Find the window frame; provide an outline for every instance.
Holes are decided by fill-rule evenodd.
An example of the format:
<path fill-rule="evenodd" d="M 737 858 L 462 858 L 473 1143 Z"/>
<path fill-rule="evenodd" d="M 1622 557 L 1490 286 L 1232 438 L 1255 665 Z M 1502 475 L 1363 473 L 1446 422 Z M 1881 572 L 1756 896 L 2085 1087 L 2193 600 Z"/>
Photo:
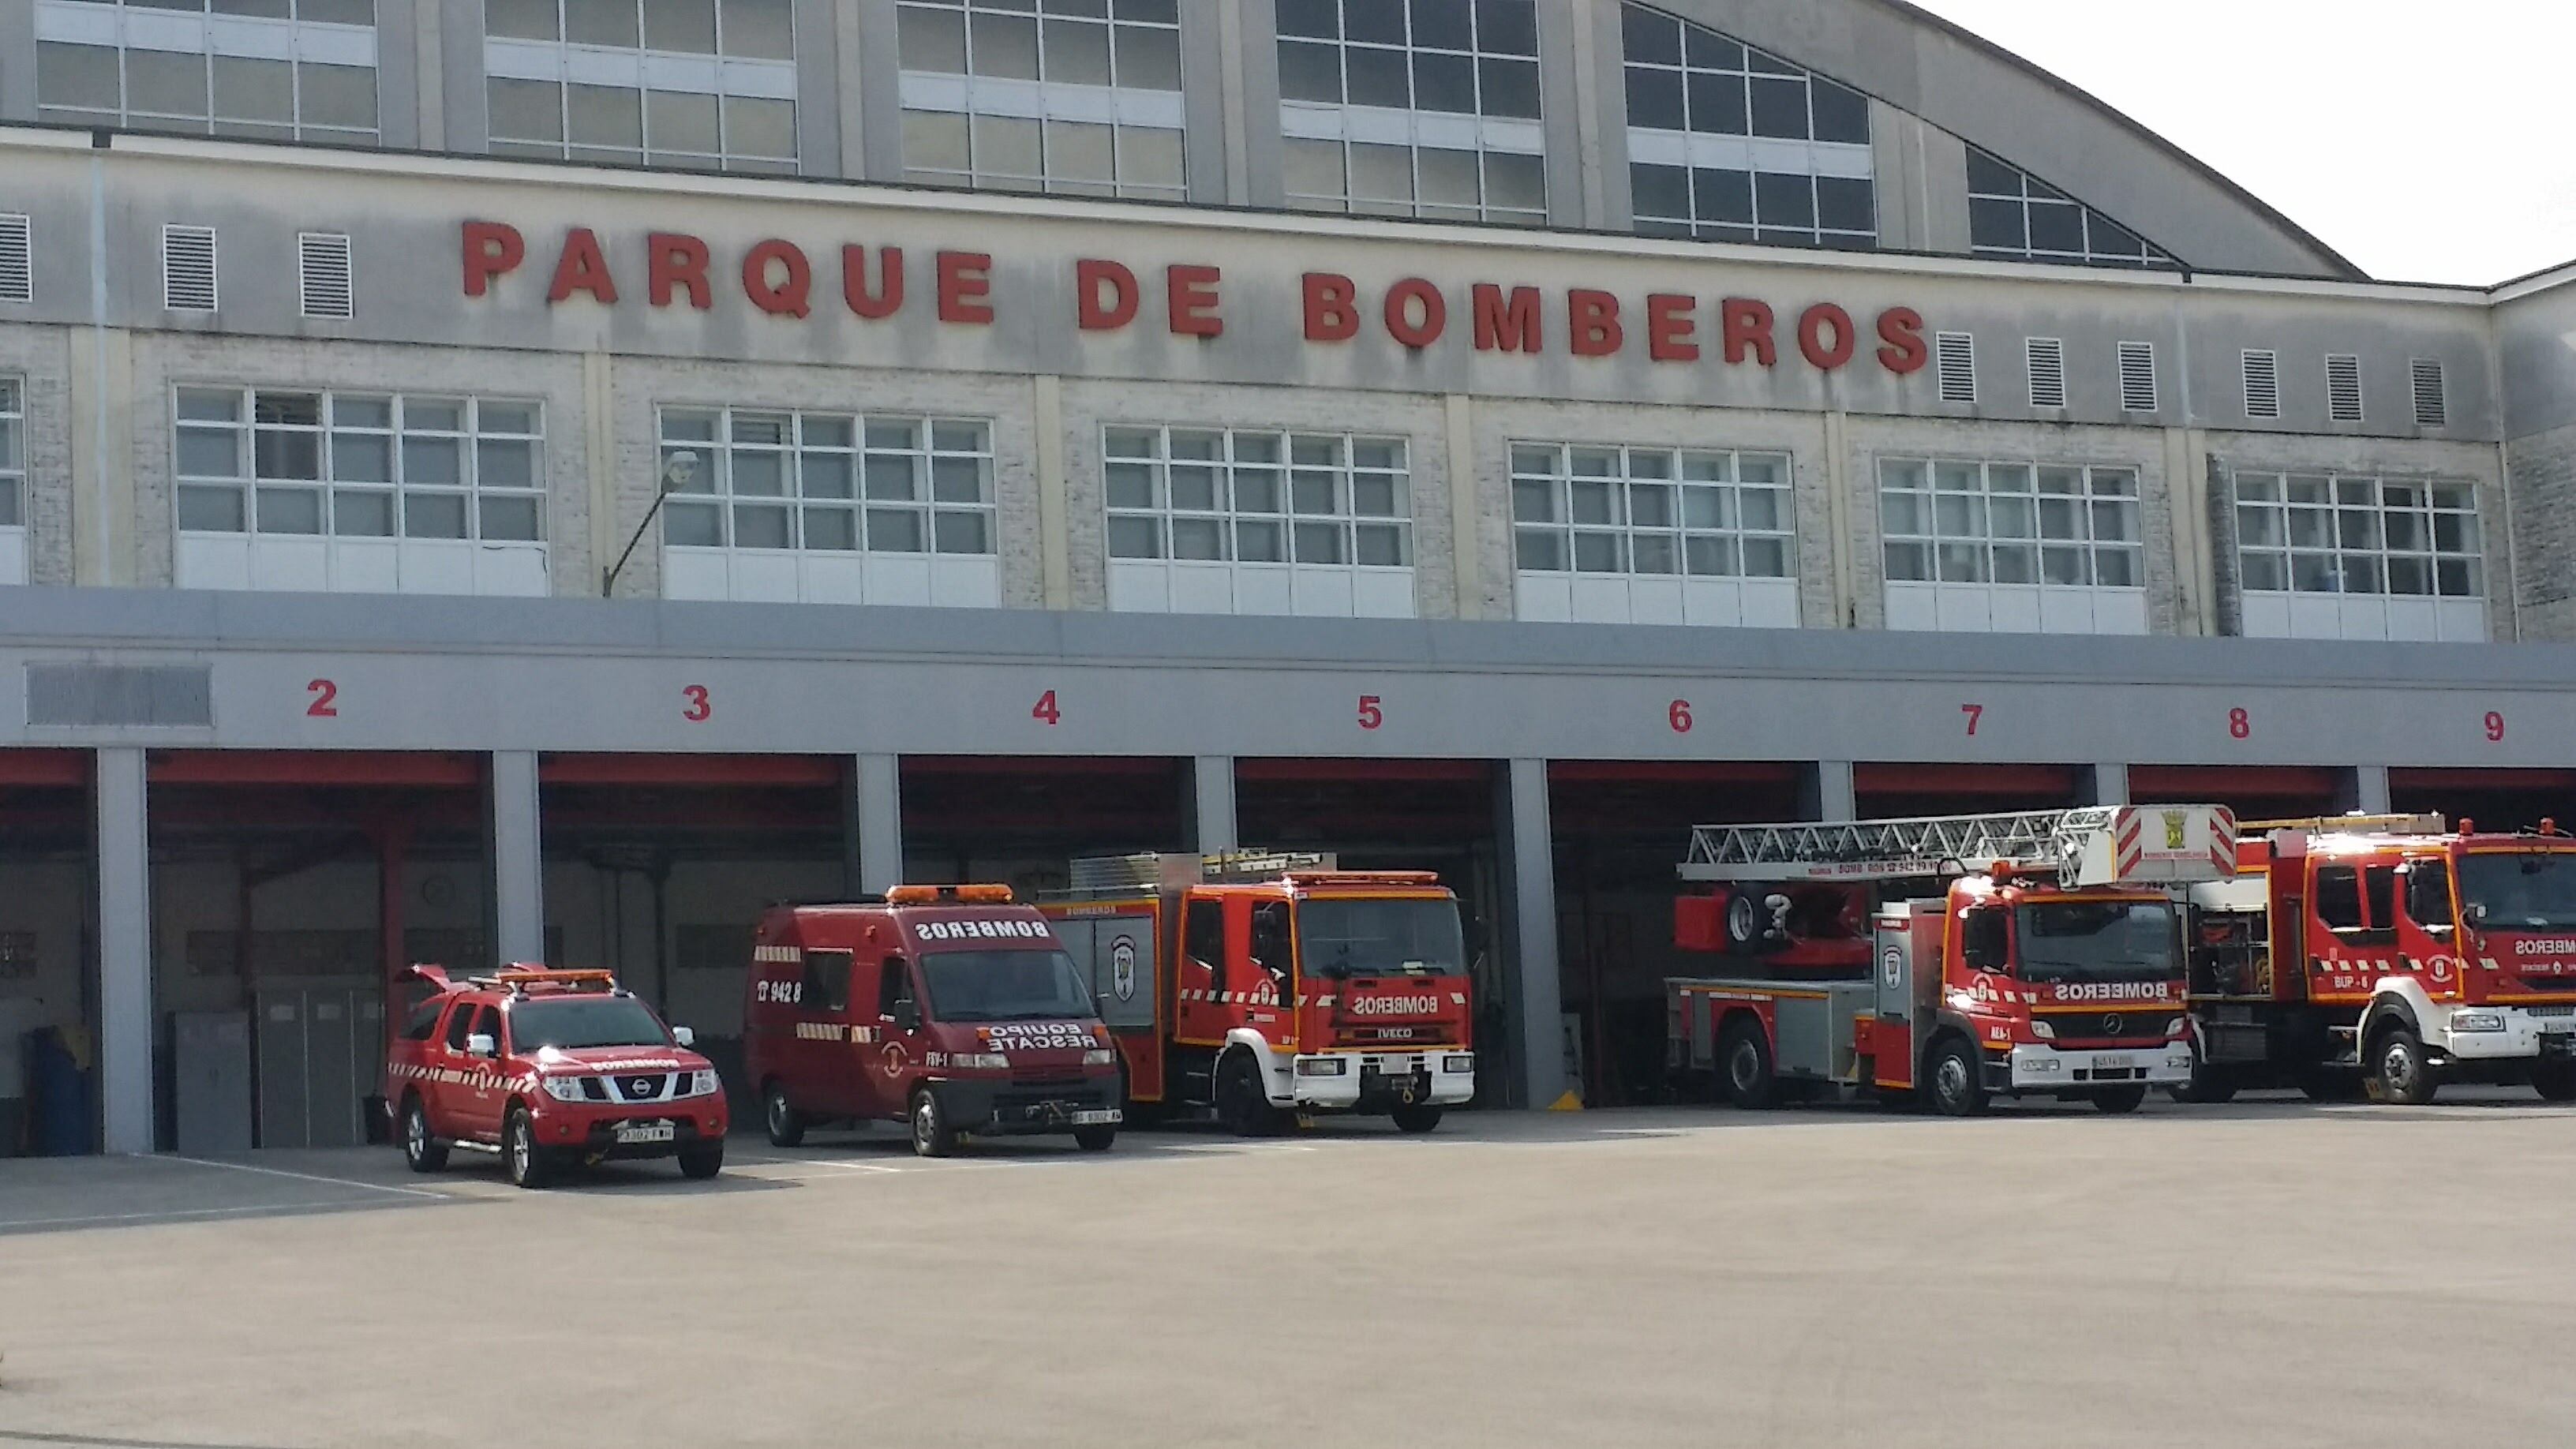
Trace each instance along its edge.
<path fill-rule="evenodd" d="M 2058 463 L 2026 458 L 1990 459 L 1907 453 L 1876 458 L 1882 577 L 1889 584 L 2023 588 L 2062 593 L 2144 595 L 2147 587 L 2144 472 L 2136 463 Z M 1997 530 L 1998 502 L 2029 501 L 2028 533 L 2006 533 Z M 2130 583 L 2103 583 L 2105 557 L 2122 557 Z M 2052 499 L 2080 531 L 2051 534 L 2049 521 Z M 1957 478 L 1960 468 L 1976 470 L 1976 491 L 1941 487 L 1944 477 Z M 2023 577 L 2004 578 L 2006 551 L 2027 556 Z M 2124 537 L 2104 537 L 2099 526 L 2106 515 L 2126 518 Z M 1954 529 L 1946 519 L 1963 516 L 1984 521 L 1982 530 Z M 1891 482 L 1897 470 L 1919 469 L 1919 487 Z M 2081 578 L 2051 577 L 2079 555 Z M 1899 527 L 1900 513 L 1891 496 L 1904 499 L 1915 526 Z M 2072 473 L 2077 492 L 2050 489 L 2050 474 L 2063 484 Z M 1996 487 L 1999 475 L 2007 481 L 2018 471 L 2026 488 Z M 1959 577 L 1949 577 L 1953 557 L 1962 559 Z M 1975 500 L 1973 505 L 1945 506 L 1944 499 Z M 2102 485 L 2125 478 L 2126 492 Z M 1973 567 L 1963 560 L 1973 550 Z"/>
<path fill-rule="evenodd" d="M 918 558 L 951 557 L 998 558 L 1001 528 L 994 419 L 956 415 L 721 404 L 665 403 L 656 406 L 656 458 L 665 470 L 681 452 L 697 452 L 700 466 L 691 486 L 671 491 L 663 507 L 663 549 L 758 557 Z M 969 460 L 975 465 L 977 498 L 972 502 L 940 498 L 942 460 Z M 736 486 L 745 458 L 776 458 L 781 492 L 743 492 Z M 745 512 L 784 514 L 784 544 L 742 543 L 741 526 Z M 872 493 L 871 460 L 901 460 L 909 485 L 904 497 Z M 818 515 L 847 519 L 850 546 L 814 545 L 810 540 Z M 843 462 L 847 495 L 805 492 L 824 462 Z M 716 543 L 678 536 L 673 524 L 698 517 L 701 510 L 715 518 Z M 971 520 L 983 546 L 969 549 L 939 547 L 945 530 Z M 744 423 L 785 422 L 784 442 L 745 441 Z M 939 447 L 945 429 L 972 429 L 979 445 L 972 449 Z M 704 439 L 674 434 L 675 420 L 708 419 L 712 436 Z M 877 428 L 909 428 L 911 441 L 900 447 L 870 441 Z M 842 424 L 847 444 L 808 441 L 816 425 Z M 917 547 L 897 547 L 893 541 L 908 521 Z M 875 543 L 881 517 L 890 542 Z"/>
<path fill-rule="evenodd" d="M 27 528 L 27 433 L 29 412 L 26 375 L 13 372 L 0 372 L 0 529 L 22 532 Z"/>
<path fill-rule="evenodd" d="M 2179 271 L 2184 264 L 2145 235 L 1991 152 L 1969 146 L 1966 189 L 1970 211 L 1971 256 L 2042 263 Z M 2035 208 L 2073 208 L 2084 241 L 2073 248 L 2040 245 L 2034 235 Z M 2097 239 L 2115 241 L 2122 236 L 2139 243 L 2139 252 L 2097 244 Z M 1994 226 L 2008 211 L 2014 215 L 2018 238 Z"/>
<path fill-rule="evenodd" d="M 289 140 L 304 144 L 379 145 L 384 123 L 383 71 L 376 50 L 381 14 L 363 23 L 335 19 L 224 14 L 209 18 L 206 0 L 185 8 L 168 2 L 139 7 L 124 0 L 85 0 L 78 19 L 99 38 L 39 35 L 36 118 L 53 122 L 185 134 Z M 48 50 L 101 50 L 113 56 L 117 94 L 113 107 L 62 103 L 43 94 Z M 285 65 L 286 119 L 222 113 L 224 82 L 220 62 Z M 365 125 L 311 117 L 316 105 L 308 96 L 308 82 L 318 82 L 317 67 L 367 73 L 372 102 Z M 170 94 L 167 77 L 136 77 L 137 56 L 172 67 L 195 61 L 203 112 L 137 105 L 137 84 L 156 97 Z M 191 16 L 221 20 L 199 31 L 200 47 L 171 49 L 172 25 L 186 26 Z M 152 44 L 136 44 L 127 31 L 138 11 L 152 23 Z"/>
<path fill-rule="evenodd" d="M 1220 565 L 1233 569 L 1323 569 L 1410 577 L 1416 565 L 1412 440 L 1404 434 L 1106 420 L 1100 428 L 1105 551 L 1110 563 Z M 1206 473 L 1210 505 L 1184 507 L 1174 501 L 1174 469 Z M 1276 508 L 1243 508 L 1237 486 L 1246 475 L 1269 480 Z M 1244 558 L 1245 540 L 1275 527 L 1276 557 Z M 1301 558 L 1301 549 L 1328 529 L 1339 539 L 1324 558 Z M 1301 507 L 1301 492 L 1328 483 L 1330 507 Z M 1129 551 L 1141 525 L 1155 529 L 1155 553 Z M 1361 509 L 1362 485 L 1387 490 L 1385 508 Z M 1140 469 L 1150 503 L 1121 502 L 1121 490 L 1137 483 Z M 1180 454 L 1175 438 L 1215 448 L 1211 455 Z M 1392 462 L 1361 463 L 1362 448 L 1389 450 Z M 1190 530 L 1193 552 L 1181 553 L 1184 526 Z M 1133 446 L 1137 438 L 1151 438 L 1149 452 Z M 1269 442 L 1268 457 L 1246 443 Z M 1391 543 L 1395 562 L 1381 561 Z M 1329 461 L 1316 460 L 1320 450 L 1330 450 Z M 1381 562 L 1363 559 L 1373 549 Z"/>
<path fill-rule="evenodd" d="M 551 500 L 546 458 L 545 399 L 414 389 L 376 391 L 292 385 L 178 382 L 171 385 L 172 429 L 171 477 L 174 524 L 182 536 L 287 537 L 396 543 L 549 544 Z M 234 453 L 230 476 L 189 470 L 189 440 L 228 436 Z M 458 500 L 463 532 L 413 532 L 416 498 L 426 522 L 432 500 Z M 385 478 L 343 477 L 342 440 L 353 454 L 367 443 L 382 442 Z M 191 502 L 201 505 L 218 493 L 235 500 L 240 527 L 211 527 L 187 522 Z M 260 527 L 271 497 L 283 513 L 305 496 L 316 497 L 316 528 Z M 413 481 L 415 441 L 424 460 L 452 443 L 458 481 Z M 345 509 L 361 500 L 383 500 L 386 529 L 350 532 L 340 526 Z M 505 456 L 504 449 L 526 453 L 526 484 L 487 482 L 487 456 Z M 310 438 L 313 476 L 263 471 L 263 443 L 273 456 L 291 456 Z M 311 398 L 313 422 L 260 417 L 263 394 L 280 403 Z M 534 510 L 528 533 L 491 532 L 489 520 L 524 503 Z M 410 423 L 411 411 L 452 405 L 458 409 L 454 428 Z M 189 416 L 190 399 L 232 398 L 232 415 L 226 419 Z M 524 409 L 529 421 L 525 431 L 483 421 L 487 410 L 506 414 Z M 342 419 L 342 410 L 382 403 L 384 423 Z"/>
<path fill-rule="evenodd" d="M 906 180 L 931 185 L 1174 201 L 1187 199 L 1189 150 L 1184 101 L 1189 72 L 1179 8 L 1169 21 L 1123 13 L 1061 14 L 986 0 L 897 0 L 898 56 Z M 1024 19 L 1038 30 L 1028 77 L 977 68 L 978 16 L 994 16 L 1002 24 Z M 1065 80 L 1048 74 L 1056 27 L 1104 30 L 1107 81 Z M 920 16 L 957 16 L 962 68 L 911 63 L 902 55 L 900 34 Z M 1072 144 L 1077 126 L 1095 127 L 1107 133 L 1107 176 L 1077 175 L 1056 160 L 1060 147 Z M 1128 48 L 1146 37 L 1169 37 L 1172 85 L 1130 81 L 1125 75 Z M 916 117 L 925 132 L 935 118 L 954 118 L 958 135 L 941 143 L 962 145 L 965 165 L 931 165 L 915 153 Z M 985 164 L 984 157 L 1005 125 L 1031 126 L 1035 169 Z M 1169 144 L 1171 167 L 1156 180 L 1137 173 L 1148 165 L 1146 149 Z"/>
<path fill-rule="evenodd" d="M 2438 476 L 2265 468 L 2237 470 L 2232 478 L 2238 584 L 2243 593 L 2293 597 L 2415 599 L 2487 603 L 2486 523 L 2479 487 L 2471 480 Z M 2331 560 L 2324 574 L 2302 575 L 2302 560 Z M 2425 588 L 2398 588 L 2400 573 L 2415 577 L 2419 565 Z M 2337 587 L 2300 587 L 2302 577 L 2330 578 Z M 2418 547 L 2391 542 L 2397 536 L 2421 540 Z M 2456 545 L 2445 548 L 2446 521 Z M 2407 520 L 2403 528 L 2391 529 L 2391 519 Z"/>
<path fill-rule="evenodd" d="M 715 27 L 711 51 L 675 50 L 650 44 L 650 0 L 556 0 L 554 38 L 494 34 L 486 11 L 483 73 L 486 143 L 492 154 L 604 164 L 790 176 L 802 172 L 801 126 L 806 119 L 796 73 L 803 42 L 792 2 L 787 7 L 788 57 L 731 54 L 725 50 L 727 0 L 711 0 Z M 576 90 L 632 96 L 633 142 L 574 137 Z M 656 96 L 707 98 L 711 106 L 714 147 L 656 143 Z M 568 22 L 572 5 L 634 4 L 634 45 L 570 40 Z M 503 86 L 552 87 L 552 136 L 517 134 L 500 119 Z M 751 106 L 784 105 L 784 150 L 754 150 L 740 142 Z M 601 80 L 603 60 L 633 56 L 634 79 Z"/>
<path fill-rule="evenodd" d="M 1509 443 L 1514 574 L 1685 580 L 1798 580 L 1799 567 L 1794 456 L 1786 450 L 1610 444 L 1516 439 Z M 1775 526 L 1756 527 L 1745 524 L 1747 496 L 1767 497 Z M 1608 516 L 1578 520 L 1579 487 L 1594 492 Z M 1547 490 L 1549 518 L 1528 518 L 1522 512 L 1532 489 Z M 1638 568 L 1641 541 L 1672 564 L 1669 568 Z M 1716 523 L 1692 524 L 1693 502 L 1714 503 Z M 1752 571 L 1756 544 L 1776 560 L 1777 570 Z M 1767 465 L 1774 473 L 1769 481 L 1747 481 L 1747 463 Z M 1578 456 L 1615 460 L 1609 467 L 1578 471 Z M 1694 568 L 1700 558 L 1730 559 L 1732 567 Z M 1612 567 L 1585 567 L 1586 546 L 1595 560 L 1608 557 Z M 1641 513 L 1663 512 L 1669 522 L 1638 522 Z M 1550 455 L 1546 472 L 1528 466 L 1540 453 Z M 1653 508 L 1639 509 L 1639 501 L 1669 495 Z M 1640 460 L 1654 460 L 1643 472 Z"/>

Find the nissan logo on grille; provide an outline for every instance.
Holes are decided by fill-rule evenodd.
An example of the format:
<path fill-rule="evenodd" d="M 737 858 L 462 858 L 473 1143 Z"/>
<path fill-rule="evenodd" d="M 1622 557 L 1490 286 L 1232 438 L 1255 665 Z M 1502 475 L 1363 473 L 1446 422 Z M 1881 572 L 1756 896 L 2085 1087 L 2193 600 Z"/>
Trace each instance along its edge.
<path fill-rule="evenodd" d="M 621 1088 L 627 1100 L 644 1100 L 654 1096 L 659 1084 L 658 1076 L 632 1076 L 620 1079 Z"/>

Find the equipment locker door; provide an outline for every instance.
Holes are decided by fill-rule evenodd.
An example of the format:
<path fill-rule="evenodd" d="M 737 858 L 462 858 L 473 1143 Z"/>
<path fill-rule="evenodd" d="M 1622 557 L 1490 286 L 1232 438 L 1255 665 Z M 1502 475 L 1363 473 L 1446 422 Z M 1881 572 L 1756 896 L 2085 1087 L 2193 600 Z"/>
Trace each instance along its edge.
<path fill-rule="evenodd" d="M 1163 1094 L 1158 1016 L 1159 982 L 1156 964 L 1154 915 L 1149 911 L 1139 912 L 1057 924 L 1060 933 L 1069 925 L 1079 927 L 1085 934 L 1084 950 L 1077 952 L 1077 960 L 1084 960 L 1101 1017 L 1121 1046 L 1130 1097 L 1157 1101 Z"/>
<path fill-rule="evenodd" d="M 1874 1078 L 1878 1086 L 1911 1088 L 1914 1078 L 1915 1048 L 1922 1024 L 1917 1021 L 1916 973 L 1924 964 L 1917 961 L 1917 937 L 1913 912 L 1882 913 L 1876 920 L 1873 976 L 1875 989 Z"/>

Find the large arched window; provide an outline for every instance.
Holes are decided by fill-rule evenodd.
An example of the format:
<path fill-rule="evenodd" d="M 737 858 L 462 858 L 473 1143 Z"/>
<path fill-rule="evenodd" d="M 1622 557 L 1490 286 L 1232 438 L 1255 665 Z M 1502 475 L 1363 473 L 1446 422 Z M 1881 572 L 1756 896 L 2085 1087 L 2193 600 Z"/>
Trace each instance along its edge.
<path fill-rule="evenodd" d="M 1633 212 L 1640 233 L 1717 240 L 1870 249 L 1878 237 L 1869 100 L 1857 91 L 1721 34 L 1648 6 L 1623 4 Z"/>
<path fill-rule="evenodd" d="M 2177 267 L 2177 260 L 2127 228 L 2024 171 L 1984 151 L 1970 147 L 1968 159 L 1972 251 L 1978 256 L 2039 261 L 2078 262 L 2137 267 Z"/>

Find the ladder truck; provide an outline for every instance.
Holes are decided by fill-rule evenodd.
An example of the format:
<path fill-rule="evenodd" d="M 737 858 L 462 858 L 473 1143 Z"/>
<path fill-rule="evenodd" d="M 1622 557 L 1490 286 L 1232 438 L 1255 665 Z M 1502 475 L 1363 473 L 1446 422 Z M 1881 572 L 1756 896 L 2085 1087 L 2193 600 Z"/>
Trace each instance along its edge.
<path fill-rule="evenodd" d="M 2089 1101 L 2110 1114 L 2136 1110 L 2152 1086 L 2184 1084 L 2191 1075 L 2179 889 L 2234 874 L 2237 825 L 2223 805 L 2125 807 L 1841 823 L 1699 827 L 1679 875 L 1712 889 L 1676 902 L 1676 942 L 1682 949 L 1726 952 L 1748 963 L 1744 975 L 1667 980 L 1668 1067 L 1684 1087 L 1712 1087 L 1744 1108 L 1850 1088 L 1960 1116 L 1982 1113 L 1994 1097 L 2037 1096 Z"/>
<path fill-rule="evenodd" d="M 2292 1086 L 2321 1101 L 2360 1096 L 2398 1104 L 2430 1103 L 2444 1082 L 2528 1084 L 2550 1101 L 2576 1100 L 2576 841 L 2545 820 L 2537 833 L 2482 833 L 2467 819 L 2455 830 L 2439 815 L 2357 815 L 2249 824 L 2231 878 L 2191 888 L 2189 1003 L 2196 1062 L 2194 1079 L 2174 1094 L 2185 1101 L 2225 1101 L 2245 1087 Z"/>

